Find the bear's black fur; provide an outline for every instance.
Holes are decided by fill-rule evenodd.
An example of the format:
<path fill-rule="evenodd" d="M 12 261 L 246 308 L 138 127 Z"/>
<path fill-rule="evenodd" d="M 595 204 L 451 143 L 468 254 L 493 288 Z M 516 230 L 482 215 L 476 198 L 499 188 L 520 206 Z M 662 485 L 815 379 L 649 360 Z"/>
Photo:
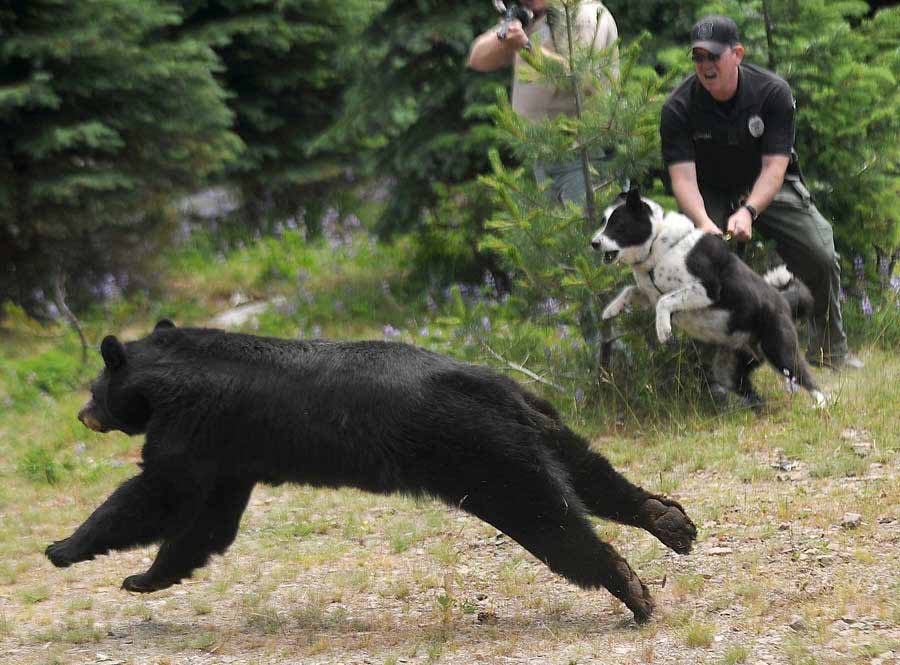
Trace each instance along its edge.
<path fill-rule="evenodd" d="M 562 422 L 552 406 L 500 374 L 405 344 L 382 342 L 289 341 L 206 329 L 180 329 L 165 320 L 146 338 L 123 345 L 111 335 L 100 346 L 106 367 L 92 385 L 92 397 L 78 416 L 92 430 L 146 434 L 141 473 L 122 484 L 70 537 L 49 546 L 45 554 L 61 568 L 115 550 L 162 542 L 150 570 L 124 579 L 123 588 L 146 593 L 174 585 L 231 545 L 254 484 L 292 482 L 331 487 L 351 486 L 378 493 L 399 492 L 435 496 L 478 517 L 510 536 L 554 571 L 584 588 L 606 587 L 645 622 L 653 610 L 650 594 L 625 560 L 595 535 L 587 513 L 645 529 L 679 553 L 689 552 L 697 531 L 679 504 L 629 483 Z"/>

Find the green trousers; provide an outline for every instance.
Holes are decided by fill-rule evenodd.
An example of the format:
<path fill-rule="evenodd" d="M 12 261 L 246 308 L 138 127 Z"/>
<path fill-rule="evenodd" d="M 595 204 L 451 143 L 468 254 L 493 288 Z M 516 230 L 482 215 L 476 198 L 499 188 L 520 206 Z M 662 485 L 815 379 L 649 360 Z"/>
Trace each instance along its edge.
<path fill-rule="evenodd" d="M 789 176 L 771 204 L 759 217 L 752 227 L 753 232 L 774 241 L 778 252 L 790 271 L 796 275 L 810 288 L 815 300 L 814 312 L 810 320 L 807 358 L 812 361 L 839 363 L 847 353 L 847 344 L 843 326 L 839 300 L 840 278 L 840 267 L 834 244 L 832 227 L 824 218 L 811 200 L 809 192 L 802 181 Z M 701 190 L 707 213 L 724 231 L 729 216 L 739 204 L 731 194 L 705 188 Z"/>

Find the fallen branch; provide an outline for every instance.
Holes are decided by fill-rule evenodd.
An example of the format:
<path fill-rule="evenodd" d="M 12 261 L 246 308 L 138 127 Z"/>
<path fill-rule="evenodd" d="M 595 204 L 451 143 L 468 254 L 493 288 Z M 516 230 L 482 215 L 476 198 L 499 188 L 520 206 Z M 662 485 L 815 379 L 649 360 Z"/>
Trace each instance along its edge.
<path fill-rule="evenodd" d="M 512 369 L 522 373 L 538 382 L 553 388 L 560 392 L 564 393 L 567 391 L 562 387 L 538 375 L 522 365 L 508 361 L 486 344 L 485 347 L 492 356 Z"/>
<path fill-rule="evenodd" d="M 82 347 L 82 365 L 87 363 L 88 344 L 81 323 L 68 307 L 65 301 L 64 279 L 61 272 L 57 272 L 54 285 L 55 304 L 79 335 Z"/>

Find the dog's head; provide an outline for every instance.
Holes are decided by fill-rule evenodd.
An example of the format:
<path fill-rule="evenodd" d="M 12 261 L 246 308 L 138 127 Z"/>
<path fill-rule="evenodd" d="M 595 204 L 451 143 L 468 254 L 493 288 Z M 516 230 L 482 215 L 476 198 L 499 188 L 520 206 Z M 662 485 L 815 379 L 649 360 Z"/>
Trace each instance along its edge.
<path fill-rule="evenodd" d="M 627 264 L 634 264 L 644 260 L 648 257 L 653 242 L 659 231 L 663 216 L 662 208 L 656 202 L 641 197 L 638 188 L 633 188 L 626 194 L 620 194 L 616 201 L 604 211 L 602 227 L 592 238 L 591 244 L 594 249 L 604 253 L 604 261 L 609 264 L 618 261 Z"/>

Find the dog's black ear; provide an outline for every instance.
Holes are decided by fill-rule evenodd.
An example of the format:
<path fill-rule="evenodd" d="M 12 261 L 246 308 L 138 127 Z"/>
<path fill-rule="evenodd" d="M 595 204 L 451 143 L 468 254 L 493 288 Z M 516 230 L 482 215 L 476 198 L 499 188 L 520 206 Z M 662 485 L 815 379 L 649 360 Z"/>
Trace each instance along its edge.
<path fill-rule="evenodd" d="M 112 371 L 120 368 L 125 365 L 126 361 L 125 348 L 114 335 L 108 335 L 102 340 L 101 347 L 101 354 L 107 367 Z"/>
<path fill-rule="evenodd" d="M 627 195 L 626 204 L 629 208 L 636 209 L 640 209 L 642 206 L 642 200 L 640 195 L 640 191 L 638 187 L 632 187 Z"/>
<path fill-rule="evenodd" d="M 163 330 L 171 329 L 176 327 L 172 321 L 168 319 L 162 319 L 158 321 L 154 328 L 154 332 L 158 331 Z"/>

